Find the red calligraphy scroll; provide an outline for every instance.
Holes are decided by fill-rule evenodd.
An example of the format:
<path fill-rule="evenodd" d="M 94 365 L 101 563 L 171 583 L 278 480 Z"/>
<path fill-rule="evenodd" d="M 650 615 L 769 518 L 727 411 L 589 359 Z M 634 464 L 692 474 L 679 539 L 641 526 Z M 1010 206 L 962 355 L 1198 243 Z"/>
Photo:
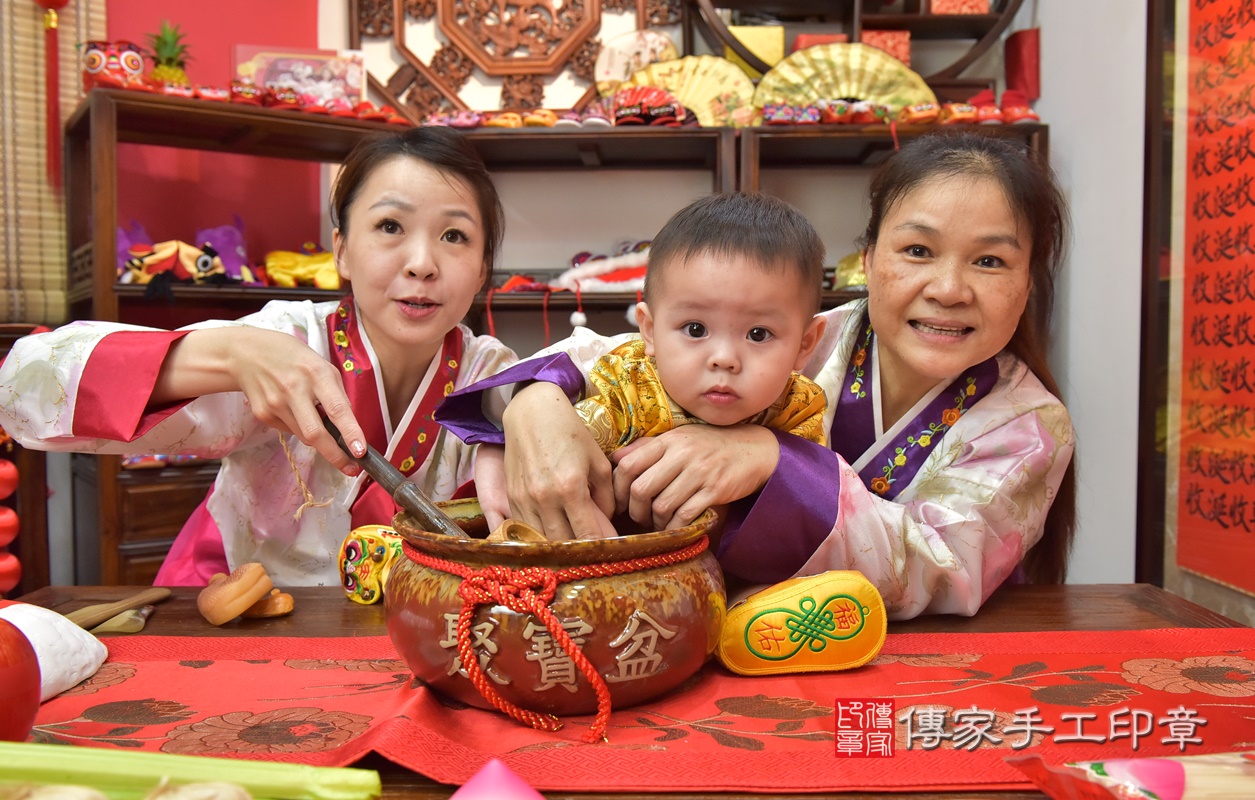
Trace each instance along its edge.
<path fill-rule="evenodd" d="M 1255 590 L 1255 450 L 1255 79 L 1255 8 L 1239 0 L 1189 4 L 1188 24 L 1177 30 L 1188 39 L 1188 88 L 1185 95 L 1185 161 L 1176 165 L 1183 191 L 1184 237 L 1178 245 L 1182 252 L 1180 335 L 1181 339 L 1177 519 L 1177 563 L 1182 569 L 1255 595 Z"/>

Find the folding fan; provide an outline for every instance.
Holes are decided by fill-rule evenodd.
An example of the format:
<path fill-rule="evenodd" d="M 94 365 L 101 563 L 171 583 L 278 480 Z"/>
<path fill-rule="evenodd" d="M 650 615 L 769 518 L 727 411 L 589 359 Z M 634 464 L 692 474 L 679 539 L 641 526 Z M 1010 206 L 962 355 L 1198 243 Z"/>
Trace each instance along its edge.
<path fill-rule="evenodd" d="M 888 107 L 891 114 L 895 116 L 902 107 L 926 102 L 937 103 L 935 95 L 919 74 L 913 71 L 902 62 L 879 49 L 861 44 L 834 43 L 814 46 L 796 52 L 777 64 L 761 78 L 753 99 L 754 105 L 760 107 L 770 104 L 805 106 L 820 100 L 850 99 L 868 101 Z"/>
<path fill-rule="evenodd" d="M 740 125 L 747 115 L 738 111 L 752 109 L 754 93 L 753 83 L 743 71 L 729 60 L 715 56 L 703 55 L 658 62 L 650 65 L 634 74 L 623 86 L 655 86 L 666 90 L 675 96 L 683 106 L 693 111 L 702 125 L 708 127 L 722 127 Z"/>

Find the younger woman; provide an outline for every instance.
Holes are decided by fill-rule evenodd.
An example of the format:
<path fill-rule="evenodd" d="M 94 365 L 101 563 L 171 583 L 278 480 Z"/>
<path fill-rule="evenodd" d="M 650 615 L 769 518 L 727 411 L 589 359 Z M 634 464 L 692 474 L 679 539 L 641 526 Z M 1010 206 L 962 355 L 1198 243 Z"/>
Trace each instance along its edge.
<path fill-rule="evenodd" d="M 335 423 L 358 456 L 370 443 L 435 499 L 447 499 L 472 478 L 472 450 L 432 421 L 433 409 L 445 395 L 517 360 L 513 352 L 492 337 L 476 337 L 460 322 L 489 278 L 503 232 L 501 204 L 482 160 L 460 134 L 448 128 L 422 127 L 363 140 L 347 157 L 332 194 L 333 256 L 350 295 L 338 302 L 276 301 L 236 322 L 208 321 L 171 332 L 103 322 L 77 323 L 17 342 L 0 370 L 0 425 L 24 446 L 49 450 L 107 453 L 182 453 L 222 459 L 221 468 L 208 497 L 189 518 L 156 578 L 159 585 L 200 585 L 244 562 L 261 561 L 278 586 L 338 584 L 338 548 L 351 527 L 389 522 L 396 508 L 388 494 L 361 474 L 324 429 L 319 409 Z"/>

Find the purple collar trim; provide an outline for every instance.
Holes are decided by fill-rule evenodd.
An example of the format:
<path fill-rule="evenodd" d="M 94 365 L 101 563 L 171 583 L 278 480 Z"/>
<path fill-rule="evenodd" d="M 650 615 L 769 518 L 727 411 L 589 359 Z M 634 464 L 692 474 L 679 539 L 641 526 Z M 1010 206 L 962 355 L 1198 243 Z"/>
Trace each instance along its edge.
<path fill-rule="evenodd" d="M 830 443 L 833 450 L 852 465 L 875 443 L 875 430 L 873 400 L 867 386 L 868 355 L 873 338 L 873 330 L 865 312 L 863 318 L 864 335 L 851 357 L 840 397 L 835 401 L 838 407 L 830 432 Z"/>
<path fill-rule="evenodd" d="M 991 358 L 968 369 L 947 387 L 860 471 L 860 478 L 875 494 L 892 500 L 916 475 L 937 443 L 961 416 L 992 389 L 998 378 L 997 359 Z M 831 448 L 851 464 L 857 462 L 875 444 L 874 399 L 868 386 L 869 356 L 874 340 L 873 330 L 868 315 L 864 312 L 862 327 L 864 332 L 851 357 L 831 429 Z"/>
<path fill-rule="evenodd" d="M 948 430 L 973 406 L 989 393 L 995 384 L 999 374 L 996 358 L 991 358 L 966 370 L 929 403 L 922 412 L 903 428 L 898 437 L 883 448 L 859 473 L 862 480 L 874 493 L 887 499 L 894 499 L 902 489 L 909 485 L 934 448 Z"/>

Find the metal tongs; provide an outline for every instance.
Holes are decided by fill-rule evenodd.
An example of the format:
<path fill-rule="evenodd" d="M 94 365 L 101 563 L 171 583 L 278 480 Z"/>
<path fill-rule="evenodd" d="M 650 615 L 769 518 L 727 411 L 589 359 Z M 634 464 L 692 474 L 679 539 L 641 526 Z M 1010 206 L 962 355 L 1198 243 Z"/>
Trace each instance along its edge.
<path fill-rule="evenodd" d="M 468 538 L 466 532 L 442 510 L 399 470 L 367 443 L 365 455 L 359 457 L 354 455 L 345 442 L 341 433 L 331 420 L 323 417 L 324 425 L 344 452 L 374 480 L 386 490 L 400 508 L 412 517 L 425 530 L 463 539 Z"/>

